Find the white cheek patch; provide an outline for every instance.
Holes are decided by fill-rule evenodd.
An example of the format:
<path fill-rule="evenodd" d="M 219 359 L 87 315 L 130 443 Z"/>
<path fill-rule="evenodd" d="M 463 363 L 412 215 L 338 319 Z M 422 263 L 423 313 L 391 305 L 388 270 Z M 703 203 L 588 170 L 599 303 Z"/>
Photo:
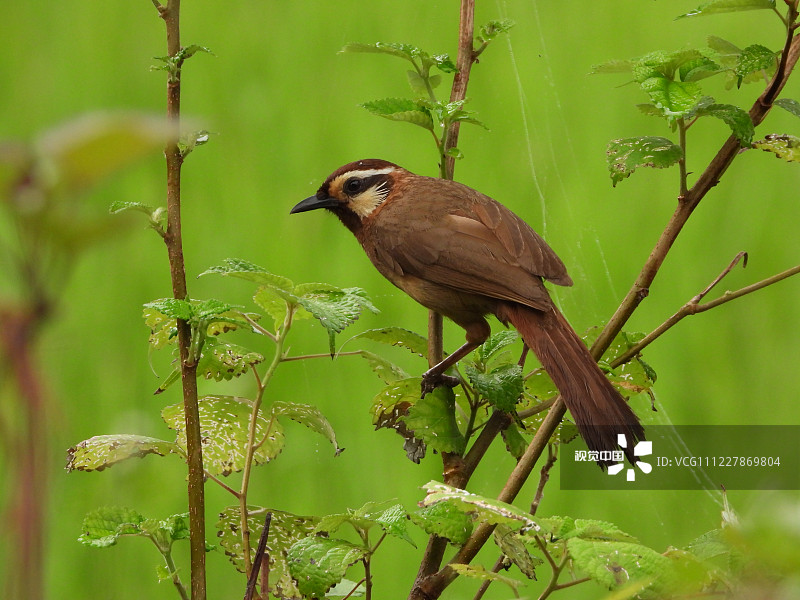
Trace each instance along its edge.
<path fill-rule="evenodd" d="M 386 198 L 389 191 L 388 187 L 385 182 L 380 185 L 371 188 L 354 197 L 348 205 L 351 210 L 363 219 L 369 216 L 377 207 L 381 205 Z"/>

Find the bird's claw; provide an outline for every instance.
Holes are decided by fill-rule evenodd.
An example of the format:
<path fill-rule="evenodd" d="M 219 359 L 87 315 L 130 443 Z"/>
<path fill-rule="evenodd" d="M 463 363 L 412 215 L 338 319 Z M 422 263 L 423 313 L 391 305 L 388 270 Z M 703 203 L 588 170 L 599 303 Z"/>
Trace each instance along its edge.
<path fill-rule="evenodd" d="M 422 375 L 421 392 L 421 397 L 423 398 L 437 387 L 442 386 L 446 386 L 452 388 L 460 384 L 461 382 L 459 378 L 454 376 L 446 375 L 442 373 L 426 373 Z"/>

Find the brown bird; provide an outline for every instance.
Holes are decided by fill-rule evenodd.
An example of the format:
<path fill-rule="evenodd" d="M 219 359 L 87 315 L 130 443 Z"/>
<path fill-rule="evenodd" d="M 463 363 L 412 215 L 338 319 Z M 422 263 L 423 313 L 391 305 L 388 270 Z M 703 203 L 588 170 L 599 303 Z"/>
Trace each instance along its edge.
<path fill-rule="evenodd" d="M 606 451 L 618 448 L 618 434 L 626 435 L 627 455 L 633 461 L 632 449 L 636 441 L 644 438 L 644 431 L 633 411 L 599 368 L 587 348 L 556 307 L 544 286 L 543 279 L 563 286 L 573 285 L 563 263 L 545 241 L 522 219 L 494 199 L 454 181 L 416 175 L 392 163 L 374 158 L 343 165 L 329 176 L 315 194 L 292 207 L 291 214 L 327 207 L 352 231 L 379 272 L 422 305 L 447 317 L 466 330 L 466 343 L 423 375 L 423 395 L 441 383 L 452 383 L 444 372 L 487 339 L 491 329 L 484 316 L 493 314 L 503 323 L 513 325 L 557 386 L 590 450 Z"/>

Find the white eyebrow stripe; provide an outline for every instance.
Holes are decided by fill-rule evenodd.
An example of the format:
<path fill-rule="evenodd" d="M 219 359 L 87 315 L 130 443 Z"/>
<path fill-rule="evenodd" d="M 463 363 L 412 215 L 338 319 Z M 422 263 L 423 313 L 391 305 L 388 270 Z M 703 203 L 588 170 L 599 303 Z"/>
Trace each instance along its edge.
<path fill-rule="evenodd" d="M 388 174 L 395 171 L 397 169 L 394 167 L 388 167 L 383 169 L 374 169 L 352 170 L 347 172 L 342 175 L 348 178 L 352 176 L 360 177 L 364 178 L 373 176 L 378 175 Z"/>

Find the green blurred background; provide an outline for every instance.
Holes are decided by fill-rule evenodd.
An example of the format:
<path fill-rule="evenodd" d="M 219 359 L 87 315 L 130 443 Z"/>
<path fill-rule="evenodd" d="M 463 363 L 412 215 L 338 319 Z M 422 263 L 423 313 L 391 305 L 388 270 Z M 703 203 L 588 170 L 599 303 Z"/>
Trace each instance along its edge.
<path fill-rule="evenodd" d="M 346 42 L 400 41 L 456 56 L 458 5 L 456 1 L 267 2 L 183 3 L 182 43 L 207 45 L 216 55 L 198 54 L 184 65 L 183 113 L 217 135 L 191 155 L 184 169 L 184 243 L 191 295 L 250 305 L 248 284 L 195 275 L 229 257 L 241 257 L 296 280 L 365 287 L 382 313 L 365 315 L 350 331 L 393 325 L 425 332 L 426 313 L 375 273 L 351 236 L 334 219 L 319 213 L 289 217 L 292 204 L 312 193 L 332 169 L 358 158 L 381 157 L 428 176 L 437 173 L 435 149 L 422 129 L 373 117 L 357 104 L 377 98 L 408 95 L 404 63 L 390 57 L 336 53 Z M 783 38 L 779 21 L 768 11 L 673 21 L 697 2 L 544 2 L 500 0 L 478 4 L 476 22 L 509 17 L 517 26 L 493 44 L 472 71 L 469 107 L 491 130 L 464 125 L 455 177 L 507 204 L 544 235 L 568 265 L 576 286 L 557 293 L 564 311 L 579 331 L 607 320 L 634 279 L 675 205 L 678 170 L 638 172 L 613 190 L 603 158 L 608 139 L 639 135 L 671 135 L 660 121 L 640 115 L 634 105 L 645 98 L 621 76 L 588 76 L 592 63 L 703 44 L 710 33 L 743 47 L 757 42 L 779 50 Z M 126 505 L 157 518 L 185 510 L 184 467 L 175 456 L 129 461 L 103 473 L 65 473 L 65 449 L 95 434 L 127 432 L 170 438 L 159 409 L 180 399 L 177 387 L 156 398 L 152 393 L 169 369 L 168 355 L 149 356 L 140 305 L 171 293 L 164 245 L 138 218 L 115 218 L 119 234 L 82 254 L 58 298 L 55 317 L 43 335 L 39 356 L 51 405 L 41 441 L 47 451 L 48 491 L 44 565 L 48 598 L 172 598 L 175 590 L 155 578 L 158 556 L 143 540 L 127 540 L 104 552 L 77 544 L 83 514 L 100 505 Z M 1 137 L 31 141 L 41 132 L 86 112 L 121 108 L 164 114 L 165 73 L 149 71 L 154 56 L 165 55 L 163 24 L 149 1 L 68 3 L 10 3 L 4 7 L 0 105 Z M 634 406 L 647 422 L 690 424 L 798 423 L 797 371 L 800 281 L 789 280 L 681 324 L 647 350 L 646 359 L 657 370 L 658 415 L 650 414 L 646 397 Z M 436 455 L 415 466 L 405 458 L 398 436 L 373 430 L 367 410 L 381 384 L 358 357 L 282 365 L 268 397 L 314 403 L 329 417 L 346 452 L 335 458 L 329 444 L 300 426 L 287 426 L 288 445 L 277 461 L 254 472 L 252 502 L 297 513 L 324 514 L 354 508 L 371 499 L 395 499 L 410 508 L 420 499 L 419 485 L 442 476 Z M 747 270 L 736 269 L 721 287 L 735 289 L 797 263 L 797 167 L 753 150 L 739 157 L 694 215 L 628 330 L 649 331 L 705 286 L 741 249 L 751 253 Z M 611 520 L 655 549 L 682 545 L 720 523 L 720 495 L 715 492 L 560 492 L 557 475 L 549 485 L 539 512 Z M 156 153 L 80 198 L 81 210 L 103 214 L 112 200 L 164 204 L 164 160 Z M 391 540 L 375 560 L 378 598 L 404 598 L 416 572 L 420 551 Z M 689 170 L 701 170 L 729 133 L 722 122 L 700 123 L 690 131 Z M 240 598 L 245 583 L 220 552 L 209 554 L 209 598 Z M 473 478 L 473 491 L 495 496 L 514 461 L 498 449 Z M 326 352 L 325 331 L 308 321 L 297 325 L 290 342 L 294 353 Z M 719 78 L 707 81 L 705 90 L 719 100 L 748 107 L 762 89 L 758 84 L 727 92 Z M 798 121 L 784 111 L 774 111 L 758 133 L 798 132 Z M 0 390 L 4 429 L 20 426 L 12 384 Z M 251 382 L 202 383 L 201 393 L 248 394 Z M 18 449 L 6 444 L 0 483 L 7 499 Z M 214 484 L 207 485 L 209 523 L 231 500 Z M 757 492 L 731 492 L 734 507 L 745 513 L 762 498 Z M 600 598 L 604 591 L 588 583 L 566 592 L 570 598 Z M 0 274 L 3 303 L 16 293 L 6 266 Z M 445 597 L 471 597 L 475 587 L 458 583 Z M 462 333 L 447 326 L 446 348 L 461 344 Z M 6 535 L 0 565 L 7 565 L 16 548 Z M 522 491 L 520 507 L 529 504 L 536 481 Z M 397 352 L 410 369 L 422 369 L 422 362 Z M 487 597 L 506 598 L 510 592 L 497 586 Z M 796 77 L 784 95 L 800 96 Z M 481 561 L 490 566 L 496 555 L 485 551 Z M 183 566 L 188 544 L 178 549 Z"/>

